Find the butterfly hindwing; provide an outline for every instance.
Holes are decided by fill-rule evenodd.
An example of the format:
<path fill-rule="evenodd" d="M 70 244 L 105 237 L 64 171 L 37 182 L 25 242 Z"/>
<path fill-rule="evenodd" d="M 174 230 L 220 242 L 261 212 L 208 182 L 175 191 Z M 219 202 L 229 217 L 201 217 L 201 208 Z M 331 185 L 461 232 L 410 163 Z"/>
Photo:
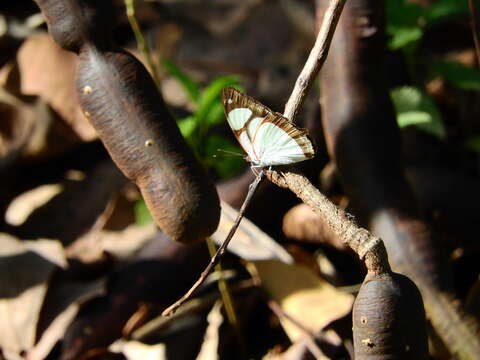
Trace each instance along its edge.
<path fill-rule="evenodd" d="M 255 136 L 253 145 L 255 152 L 266 166 L 289 164 L 305 160 L 314 157 L 314 150 L 311 142 L 308 138 L 305 130 L 297 128 L 287 119 L 277 112 L 266 116 L 262 124 L 257 131 Z"/>
<path fill-rule="evenodd" d="M 222 99 L 228 122 L 239 142 L 247 153 L 249 160 L 256 166 L 268 166 L 294 163 L 308 159 L 314 156 L 314 150 L 306 131 L 298 128 L 279 113 L 275 113 L 254 99 L 230 87 L 222 89 Z"/>

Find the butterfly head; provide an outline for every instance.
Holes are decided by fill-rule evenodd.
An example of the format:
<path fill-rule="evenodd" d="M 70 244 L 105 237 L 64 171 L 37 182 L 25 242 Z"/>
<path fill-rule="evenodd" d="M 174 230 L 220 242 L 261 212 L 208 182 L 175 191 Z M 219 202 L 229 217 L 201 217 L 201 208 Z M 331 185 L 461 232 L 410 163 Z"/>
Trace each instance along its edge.
<path fill-rule="evenodd" d="M 261 167 L 261 161 L 258 160 L 253 158 L 248 155 L 246 155 L 245 154 L 244 159 L 252 165 L 252 167 Z"/>

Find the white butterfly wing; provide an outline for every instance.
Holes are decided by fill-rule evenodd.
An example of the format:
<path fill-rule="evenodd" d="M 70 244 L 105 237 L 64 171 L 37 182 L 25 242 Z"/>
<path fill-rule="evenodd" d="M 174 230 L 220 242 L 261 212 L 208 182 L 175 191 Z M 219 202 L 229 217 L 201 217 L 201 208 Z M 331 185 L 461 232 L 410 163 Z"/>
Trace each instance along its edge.
<path fill-rule="evenodd" d="M 246 125 L 251 123 L 251 118 L 253 113 L 250 109 L 246 108 L 235 108 L 227 113 L 227 120 L 230 126 L 234 132 L 238 140 L 242 147 L 245 151 L 250 159 L 256 161 L 258 160 L 255 154 L 253 147 L 252 140 L 255 129 L 251 126 L 249 127 Z"/>
<path fill-rule="evenodd" d="M 250 109 L 246 108 L 234 108 L 234 109 L 228 112 L 227 115 L 227 120 L 230 126 L 234 131 L 242 129 L 250 118 L 253 112 Z"/>
<path fill-rule="evenodd" d="M 293 137 L 289 128 L 281 128 L 282 122 L 275 118 L 274 122 L 268 121 L 269 116 L 260 126 L 257 131 L 254 138 L 253 144 L 254 152 L 258 155 L 260 166 L 286 165 L 306 160 L 312 157 L 314 151 L 310 141 L 305 134 L 296 134 Z M 299 130 L 295 128 L 293 130 Z"/>
<path fill-rule="evenodd" d="M 268 166 L 289 164 L 305 160 L 314 156 L 314 150 L 305 130 L 297 128 L 287 119 L 280 114 L 275 113 L 254 99 L 230 87 L 222 89 L 222 98 L 228 123 L 232 129 L 239 142 L 248 155 L 250 161 L 255 165 L 263 167 Z"/>

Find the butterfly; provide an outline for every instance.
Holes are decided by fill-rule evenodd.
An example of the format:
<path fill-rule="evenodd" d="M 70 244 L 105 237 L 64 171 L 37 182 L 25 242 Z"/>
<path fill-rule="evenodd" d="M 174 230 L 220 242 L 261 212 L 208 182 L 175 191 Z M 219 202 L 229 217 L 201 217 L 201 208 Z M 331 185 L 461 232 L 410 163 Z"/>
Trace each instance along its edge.
<path fill-rule="evenodd" d="M 222 88 L 221 96 L 227 120 L 238 141 L 247 154 L 246 160 L 252 163 L 252 168 L 261 168 L 278 165 L 286 165 L 306 160 L 314 157 L 314 149 L 306 130 L 298 128 L 289 120 L 279 113 L 274 112 L 256 100 L 231 87 Z"/>

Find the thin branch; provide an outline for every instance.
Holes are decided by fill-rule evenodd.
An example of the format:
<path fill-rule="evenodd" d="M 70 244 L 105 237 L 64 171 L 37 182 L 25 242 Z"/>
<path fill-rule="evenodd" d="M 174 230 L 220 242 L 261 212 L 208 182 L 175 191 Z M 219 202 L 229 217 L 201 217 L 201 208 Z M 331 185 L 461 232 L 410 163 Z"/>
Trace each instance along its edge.
<path fill-rule="evenodd" d="M 330 46 L 338 21 L 346 0 L 332 0 L 324 16 L 323 21 L 314 45 L 304 66 L 296 82 L 291 95 L 285 106 L 284 116 L 294 122 L 299 110 L 305 99 L 309 89 L 319 71 L 323 65 L 327 57 Z"/>
<path fill-rule="evenodd" d="M 199 278 L 189 290 L 177 301 L 162 312 L 162 316 L 168 316 L 177 310 L 185 301 L 189 299 L 192 295 L 204 282 L 208 275 L 224 254 L 240 223 L 256 189 L 264 177 L 264 171 L 262 170 L 257 176 L 254 181 L 249 187 L 249 191 L 235 221 L 226 238 L 210 261 L 208 265 L 201 274 Z"/>
<path fill-rule="evenodd" d="M 360 259 L 364 260 L 369 271 L 378 273 L 390 271 L 386 250 L 382 241 L 365 229 L 358 227 L 354 221 L 352 216 L 332 203 L 303 175 L 295 167 L 285 167 L 284 171 L 266 170 L 266 177 L 278 186 L 289 189 L 294 193 L 304 202 L 312 207 L 319 215 L 323 217 L 334 233 L 345 243 L 357 253 Z M 293 121 L 299 110 L 316 76 L 325 62 L 333 36 L 346 0 L 332 0 L 325 14 L 316 40 L 303 69 L 298 77 L 291 95 L 285 107 L 284 116 Z"/>
<path fill-rule="evenodd" d="M 265 172 L 268 179 L 280 187 L 288 189 L 297 195 L 303 202 L 312 207 L 314 211 L 324 218 L 324 220 L 330 227 L 333 233 L 337 236 L 353 250 L 357 253 L 360 259 L 364 260 L 366 266 L 369 272 L 380 273 L 390 271 L 387 254 L 386 250 L 382 241 L 367 230 L 359 227 L 353 220 L 353 216 L 349 214 L 335 205 L 314 186 L 306 177 L 293 167 L 285 167 L 284 170 L 275 171 L 271 170 Z"/>
<path fill-rule="evenodd" d="M 158 89 L 160 85 L 160 81 L 158 73 L 157 68 L 153 62 L 150 50 L 141 31 L 140 27 L 136 19 L 135 10 L 134 0 L 125 0 L 126 10 L 128 19 L 131 27 L 136 39 L 139 50 L 144 54 L 148 66 L 152 72 L 153 79 Z"/>

